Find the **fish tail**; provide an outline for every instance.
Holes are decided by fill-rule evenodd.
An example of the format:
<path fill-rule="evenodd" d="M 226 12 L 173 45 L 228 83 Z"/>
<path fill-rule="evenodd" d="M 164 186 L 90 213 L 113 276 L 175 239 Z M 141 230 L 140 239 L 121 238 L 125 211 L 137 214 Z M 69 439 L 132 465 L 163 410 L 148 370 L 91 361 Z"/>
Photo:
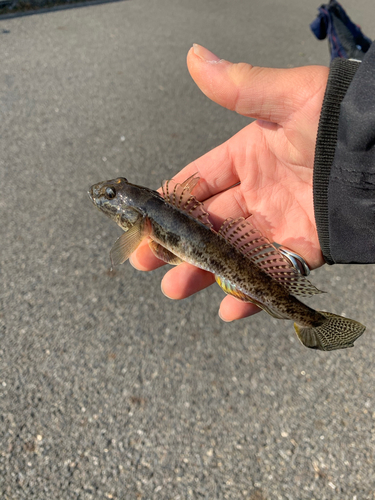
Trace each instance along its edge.
<path fill-rule="evenodd" d="M 317 326 L 301 326 L 295 323 L 294 326 L 298 337 L 305 346 L 310 348 L 327 351 L 352 347 L 355 340 L 362 335 L 366 327 L 360 323 L 351 319 L 330 313 L 319 311 L 324 318 L 321 324 Z"/>

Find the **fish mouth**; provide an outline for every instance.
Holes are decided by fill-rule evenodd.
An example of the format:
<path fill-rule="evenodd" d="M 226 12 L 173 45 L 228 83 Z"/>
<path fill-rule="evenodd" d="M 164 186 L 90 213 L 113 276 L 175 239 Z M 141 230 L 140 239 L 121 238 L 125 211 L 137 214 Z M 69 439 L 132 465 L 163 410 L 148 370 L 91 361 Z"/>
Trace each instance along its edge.
<path fill-rule="evenodd" d="M 96 207 L 96 203 L 94 198 L 93 191 L 94 186 L 91 186 L 89 190 L 87 192 L 89 198 Z"/>

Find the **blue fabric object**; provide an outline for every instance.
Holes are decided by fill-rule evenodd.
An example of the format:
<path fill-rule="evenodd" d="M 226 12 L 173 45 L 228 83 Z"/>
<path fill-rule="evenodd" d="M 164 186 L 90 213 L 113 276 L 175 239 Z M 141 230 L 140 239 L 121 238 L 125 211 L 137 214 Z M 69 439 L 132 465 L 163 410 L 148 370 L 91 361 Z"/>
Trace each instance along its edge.
<path fill-rule="evenodd" d="M 352 22 L 341 5 L 335 0 L 331 0 L 329 4 L 324 4 L 318 9 L 319 13 L 316 19 L 311 23 L 310 27 L 316 37 L 320 40 L 322 40 L 328 37 L 329 45 L 331 56 L 331 60 L 337 57 L 349 59 L 349 58 L 362 60 L 364 55 L 368 50 L 372 42 L 369 38 L 364 35 L 359 27 Z"/>

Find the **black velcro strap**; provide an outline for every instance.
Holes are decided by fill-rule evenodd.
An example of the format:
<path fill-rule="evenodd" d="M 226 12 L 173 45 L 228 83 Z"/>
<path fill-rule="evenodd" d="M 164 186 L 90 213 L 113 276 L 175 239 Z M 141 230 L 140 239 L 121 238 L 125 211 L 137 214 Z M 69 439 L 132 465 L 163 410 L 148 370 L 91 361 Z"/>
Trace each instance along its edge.
<path fill-rule="evenodd" d="M 325 260 L 329 265 L 334 263 L 330 253 L 328 215 L 328 187 L 331 168 L 334 158 L 337 139 L 337 135 L 340 111 L 340 104 L 343 99 L 360 63 L 359 61 L 336 58 L 331 65 L 325 95 L 323 102 L 319 124 L 315 152 L 313 180 L 313 190 L 315 218 L 317 226 L 320 245 Z"/>

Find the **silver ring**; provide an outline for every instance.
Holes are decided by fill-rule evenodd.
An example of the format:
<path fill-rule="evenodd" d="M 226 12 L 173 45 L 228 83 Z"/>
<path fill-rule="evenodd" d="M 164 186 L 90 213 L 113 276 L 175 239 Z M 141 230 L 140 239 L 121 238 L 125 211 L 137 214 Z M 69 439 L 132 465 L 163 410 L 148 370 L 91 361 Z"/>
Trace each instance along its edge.
<path fill-rule="evenodd" d="M 291 264 L 301 275 L 306 276 L 310 275 L 310 268 L 302 257 L 298 254 L 285 247 L 280 245 L 276 243 L 273 243 L 276 248 L 280 251 L 284 257 L 286 257 Z"/>

